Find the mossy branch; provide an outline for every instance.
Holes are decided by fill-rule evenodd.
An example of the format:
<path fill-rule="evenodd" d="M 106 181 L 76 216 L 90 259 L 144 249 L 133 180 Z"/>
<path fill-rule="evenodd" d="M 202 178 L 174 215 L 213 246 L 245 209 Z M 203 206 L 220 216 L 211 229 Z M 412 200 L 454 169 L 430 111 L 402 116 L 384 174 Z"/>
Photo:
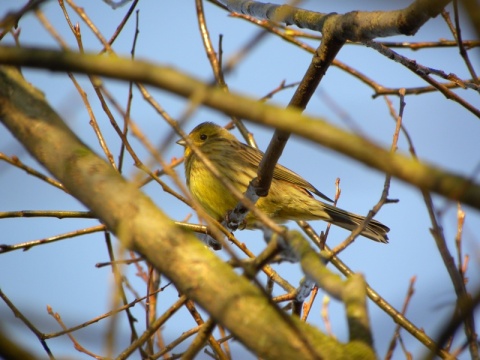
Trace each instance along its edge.
<path fill-rule="evenodd" d="M 235 273 L 232 268 L 204 246 L 191 232 L 182 229 L 156 207 L 152 201 L 132 184 L 128 182 L 110 165 L 90 150 L 65 124 L 62 120 L 49 106 L 41 93 L 26 82 L 15 68 L 0 67 L 0 120 L 37 160 L 41 163 L 63 184 L 70 194 L 87 206 L 117 237 L 126 248 L 137 251 L 174 283 L 181 292 L 204 308 L 216 322 L 228 328 L 234 336 L 259 356 L 266 359 L 290 358 L 307 359 L 327 358 L 331 359 L 351 357 L 352 345 L 359 359 L 376 357 L 366 344 L 358 342 L 347 345 L 340 343 L 311 326 L 283 314 L 258 287 L 251 284 L 249 280 Z"/>
<path fill-rule="evenodd" d="M 293 109 L 287 109 L 262 103 L 236 93 L 226 93 L 221 89 L 209 86 L 201 81 L 168 67 L 158 66 L 148 62 L 131 60 L 119 57 L 111 57 L 27 48 L 0 47 L 0 63 L 21 66 L 27 66 L 62 71 L 71 71 L 92 74 L 119 79 L 142 82 L 188 98 L 198 93 L 202 94 L 203 104 L 222 112 L 244 118 L 254 122 L 296 134 L 348 156 L 380 171 L 391 175 L 423 190 L 434 192 L 452 200 L 459 201 L 480 210 L 480 185 L 470 179 L 401 154 L 392 154 L 389 150 L 364 138 L 341 129 L 330 124 L 322 119 L 304 115 Z"/>

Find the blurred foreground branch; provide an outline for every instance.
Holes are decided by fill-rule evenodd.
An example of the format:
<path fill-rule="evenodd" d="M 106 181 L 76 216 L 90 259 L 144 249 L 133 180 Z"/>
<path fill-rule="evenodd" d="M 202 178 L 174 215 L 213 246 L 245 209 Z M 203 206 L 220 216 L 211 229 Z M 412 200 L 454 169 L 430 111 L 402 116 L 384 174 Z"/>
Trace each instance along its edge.
<path fill-rule="evenodd" d="M 473 182 L 472 180 L 400 154 L 391 154 L 390 151 L 359 136 L 340 129 L 320 119 L 302 115 L 298 111 L 260 103 L 255 100 L 233 93 L 226 93 L 221 89 L 211 86 L 168 67 L 157 66 L 151 63 L 121 58 L 79 54 L 71 52 L 51 51 L 27 48 L 0 47 L 0 63 L 14 65 L 50 69 L 56 71 L 73 71 L 132 81 L 136 81 L 155 86 L 185 97 L 201 96 L 203 104 L 225 113 L 247 119 L 268 126 L 299 135 L 357 160 L 369 166 L 396 177 L 421 189 L 434 192 L 452 200 L 459 201 L 480 210 L 480 185 Z"/>
<path fill-rule="evenodd" d="M 26 82 L 16 69 L 3 67 L 0 72 L 0 119 L 29 152 L 63 183 L 68 191 L 90 209 L 118 238 L 125 247 L 136 251 L 143 256 L 163 274 L 174 282 L 179 291 L 202 306 L 215 321 L 229 329 L 234 336 L 260 357 L 273 359 L 284 358 L 310 359 L 329 358 L 352 358 L 367 359 L 376 357 L 370 347 L 360 341 L 352 341 L 346 344 L 342 344 L 311 326 L 285 314 L 276 307 L 260 288 L 255 286 L 246 278 L 236 274 L 231 267 L 202 245 L 193 234 L 182 229 L 157 208 L 152 201 L 82 143 L 49 106 L 41 93 Z"/>

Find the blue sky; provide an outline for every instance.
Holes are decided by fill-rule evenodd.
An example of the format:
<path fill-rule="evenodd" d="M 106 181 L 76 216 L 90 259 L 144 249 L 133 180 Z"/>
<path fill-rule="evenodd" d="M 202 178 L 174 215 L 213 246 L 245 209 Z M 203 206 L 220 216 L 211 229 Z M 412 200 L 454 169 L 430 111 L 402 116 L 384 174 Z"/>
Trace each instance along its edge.
<path fill-rule="evenodd" d="M 431 226 L 420 190 L 393 178 L 389 195 L 400 203 L 385 205 L 376 218 L 391 228 L 389 245 L 384 245 L 360 238 L 340 256 L 353 270 L 363 273 L 371 286 L 396 308 L 400 309 L 411 277 L 417 276 L 416 291 L 406 316 L 433 337 L 448 318 L 455 300 L 453 288 L 429 231 Z M 34 248 L 26 252 L 18 251 L 0 255 L 0 287 L 43 332 L 59 331 L 58 326 L 46 313 L 46 306 L 51 305 L 71 327 L 109 310 L 113 285 L 109 268 L 95 269 L 95 263 L 109 260 L 102 234 L 94 234 Z M 407 97 L 403 123 L 412 137 L 417 153 L 421 159 L 466 176 L 472 174 L 480 159 L 478 148 L 480 129 L 477 118 L 459 105 L 437 93 Z M 140 32 L 136 52 L 137 58 L 172 67 L 207 81 L 213 77 L 201 42 L 193 2 L 143 2 L 139 5 Z M 336 177 L 341 179 L 342 194 L 338 206 L 363 215 L 379 200 L 385 175 L 334 152 L 294 136 L 287 145 L 280 162 L 303 176 L 328 196 L 333 197 Z M 325 99 L 325 93 L 355 122 L 370 139 L 388 147 L 391 141 L 395 125 L 382 98 L 372 99 L 373 90 L 338 68 L 331 67 L 309 105 L 306 113 L 323 118 L 340 127 L 353 131 Z M 288 83 L 300 80 L 311 58 L 309 54 L 269 34 L 226 78 L 231 90 L 259 98 L 278 86 L 283 79 Z M 0 211 L 29 210 L 85 210 L 79 202 L 60 191 L 4 163 L 0 163 Z M 101 153 L 79 95 L 65 74 L 26 69 L 22 72 L 28 80 L 43 91 L 50 103 L 79 136 L 97 152 Z M 337 58 L 386 86 L 407 88 L 427 85 L 408 70 L 368 48 L 357 45 L 346 45 Z M 18 218 L 0 220 L 0 243 L 13 244 L 44 238 L 98 224 L 95 220 Z M 204 6 L 214 46 L 222 33 L 224 58 L 228 59 L 260 30 L 243 20 L 230 17 L 222 10 L 208 3 Z M 425 66 L 454 73 L 462 79 L 470 77 L 455 47 L 415 51 L 400 49 L 395 50 Z M 480 239 L 475 231 L 480 225 L 479 211 L 464 206 L 466 220 L 463 237 L 463 252 L 469 254 L 468 287 L 474 292 L 480 284 Z M 168 126 L 142 99 L 135 90 L 131 116 L 154 144 L 161 144 L 168 133 Z M 405 1 L 350 1 L 326 2 L 304 1 L 301 7 L 317 11 L 342 13 L 353 10 L 385 10 L 404 7 Z M 114 32 L 126 9 L 113 10 L 101 2 L 78 1 L 107 38 Z M 369 307 L 378 355 L 383 357 L 396 324 L 371 302 Z M 39 343 L 24 325 L 15 319 L 4 303 L 0 302 L 1 325 L 36 354 L 44 355 Z M 20 21 L 22 45 L 58 47 L 32 14 Z M 150 183 L 143 190 L 174 220 L 183 220 L 191 210 L 162 191 L 156 184 Z M 441 221 L 450 250 L 455 254 L 456 204 L 434 195 L 435 208 L 442 212 Z M 112 151 L 118 151 L 119 144 L 86 76 L 78 75 Z M 393 37 L 389 41 L 433 41 L 452 38 L 442 18 L 437 17 L 426 24 L 415 37 Z M 17 155 L 27 164 L 43 171 L 2 125 L 0 129 L 0 152 Z M 56 2 L 48 2 L 41 10 L 74 50 L 75 43 Z M 161 90 L 149 88 L 155 98 L 171 116 L 178 119 L 187 106 L 185 100 Z M 80 340 L 101 354 L 106 326 L 104 322 L 77 333 Z M 187 313 L 182 310 L 164 330 L 167 343 L 195 324 Z M 333 301 L 330 308 L 333 331 L 340 340 L 348 340 L 342 305 Z M 186 132 L 207 119 L 223 125 L 229 121 L 224 115 L 205 108 L 198 111 L 185 127 Z M 130 56 L 135 23 L 131 20 L 113 47 L 121 56 Z M 257 254 L 264 246 L 260 232 L 244 231 L 235 234 Z M 65 337 L 48 341 L 54 353 L 82 358 Z M 268 145 L 273 130 L 246 122 L 262 150 Z M 280 264 L 273 267 L 294 285 L 302 278 L 298 265 Z M 118 81 L 106 81 L 107 87 L 122 104 L 126 104 L 128 85 Z M 85 51 L 98 52 L 102 47 L 84 24 L 80 21 Z M 407 334 L 403 333 L 408 350 L 418 357 L 426 349 Z M 342 229 L 331 228 L 329 242 L 333 247 L 349 235 Z M 176 300 L 176 291 L 171 287 L 160 296 L 162 306 L 167 307 Z M 134 285 L 143 294 L 145 290 L 133 267 L 124 269 Z M 271 102 L 284 106 L 289 100 L 294 90 L 286 90 L 276 95 Z M 182 156 L 182 149 L 172 142 L 163 154 L 165 159 Z M 476 105 L 478 95 L 471 90 L 455 90 L 459 95 Z M 310 316 L 311 322 L 323 329 L 318 303 Z M 131 179 L 139 174 L 128 158 L 124 175 Z M 20 6 L 17 1 L 6 0 L 1 15 Z M 466 18 L 462 30 L 464 39 L 474 39 Z M 122 315 L 119 329 L 122 339 L 128 339 L 128 331 Z M 150 160 L 137 141 L 132 141 L 145 163 Z M 408 147 L 402 135 L 399 142 L 399 152 L 408 153 Z M 478 49 L 470 52 L 473 65 L 479 63 Z M 325 230 L 325 223 L 313 222 L 316 231 Z M 143 322 L 143 311 L 137 307 L 134 311 Z M 12 36 L 6 36 L 2 42 L 11 45 Z M 394 105 L 398 110 L 398 99 L 391 96 Z M 71 11 L 74 24 L 80 20 Z M 183 179 L 183 167 L 177 169 Z"/>

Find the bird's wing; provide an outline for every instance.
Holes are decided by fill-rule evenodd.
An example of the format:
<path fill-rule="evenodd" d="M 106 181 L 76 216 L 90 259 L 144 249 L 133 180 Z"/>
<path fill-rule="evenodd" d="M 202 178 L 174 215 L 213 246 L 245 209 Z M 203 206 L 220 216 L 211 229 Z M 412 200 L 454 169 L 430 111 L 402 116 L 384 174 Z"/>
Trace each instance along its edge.
<path fill-rule="evenodd" d="M 332 200 L 322 193 L 311 184 L 299 175 L 285 167 L 277 163 L 274 170 L 273 177 L 276 179 L 285 181 L 293 184 L 313 193 L 327 201 L 333 202 Z M 241 158 L 245 161 L 251 164 L 256 168 L 258 168 L 264 154 L 263 152 L 255 148 L 249 146 L 245 144 L 241 143 L 238 153 Z"/>

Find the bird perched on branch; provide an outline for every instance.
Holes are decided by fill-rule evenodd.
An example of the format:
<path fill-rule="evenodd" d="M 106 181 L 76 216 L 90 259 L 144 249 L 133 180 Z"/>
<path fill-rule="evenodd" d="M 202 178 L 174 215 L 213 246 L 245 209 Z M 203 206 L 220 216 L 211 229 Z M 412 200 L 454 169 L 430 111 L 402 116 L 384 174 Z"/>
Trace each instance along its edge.
<path fill-rule="evenodd" d="M 365 217 L 345 211 L 339 208 L 315 199 L 312 193 L 328 201 L 332 201 L 299 175 L 277 163 L 274 170 L 273 178 L 268 195 L 259 199 L 255 206 L 279 224 L 291 220 L 323 220 L 348 230 L 353 230 L 362 223 Z M 242 193 L 246 190 L 251 180 L 257 176 L 257 171 L 264 152 L 240 142 L 235 136 L 225 129 L 211 122 L 205 122 L 194 128 L 188 136 L 189 140 L 203 153 L 218 170 L 221 175 Z M 234 209 L 238 201 L 209 169 L 188 145 L 184 139 L 176 142 L 185 147 L 185 171 L 187 184 L 192 194 L 209 215 L 221 222 L 229 210 Z M 387 232 L 390 228 L 375 220 L 371 220 L 360 234 L 375 241 L 384 243 L 388 242 Z M 247 228 L 257 228 L 258 220 L 251 211 L 245 218 Z"/>

